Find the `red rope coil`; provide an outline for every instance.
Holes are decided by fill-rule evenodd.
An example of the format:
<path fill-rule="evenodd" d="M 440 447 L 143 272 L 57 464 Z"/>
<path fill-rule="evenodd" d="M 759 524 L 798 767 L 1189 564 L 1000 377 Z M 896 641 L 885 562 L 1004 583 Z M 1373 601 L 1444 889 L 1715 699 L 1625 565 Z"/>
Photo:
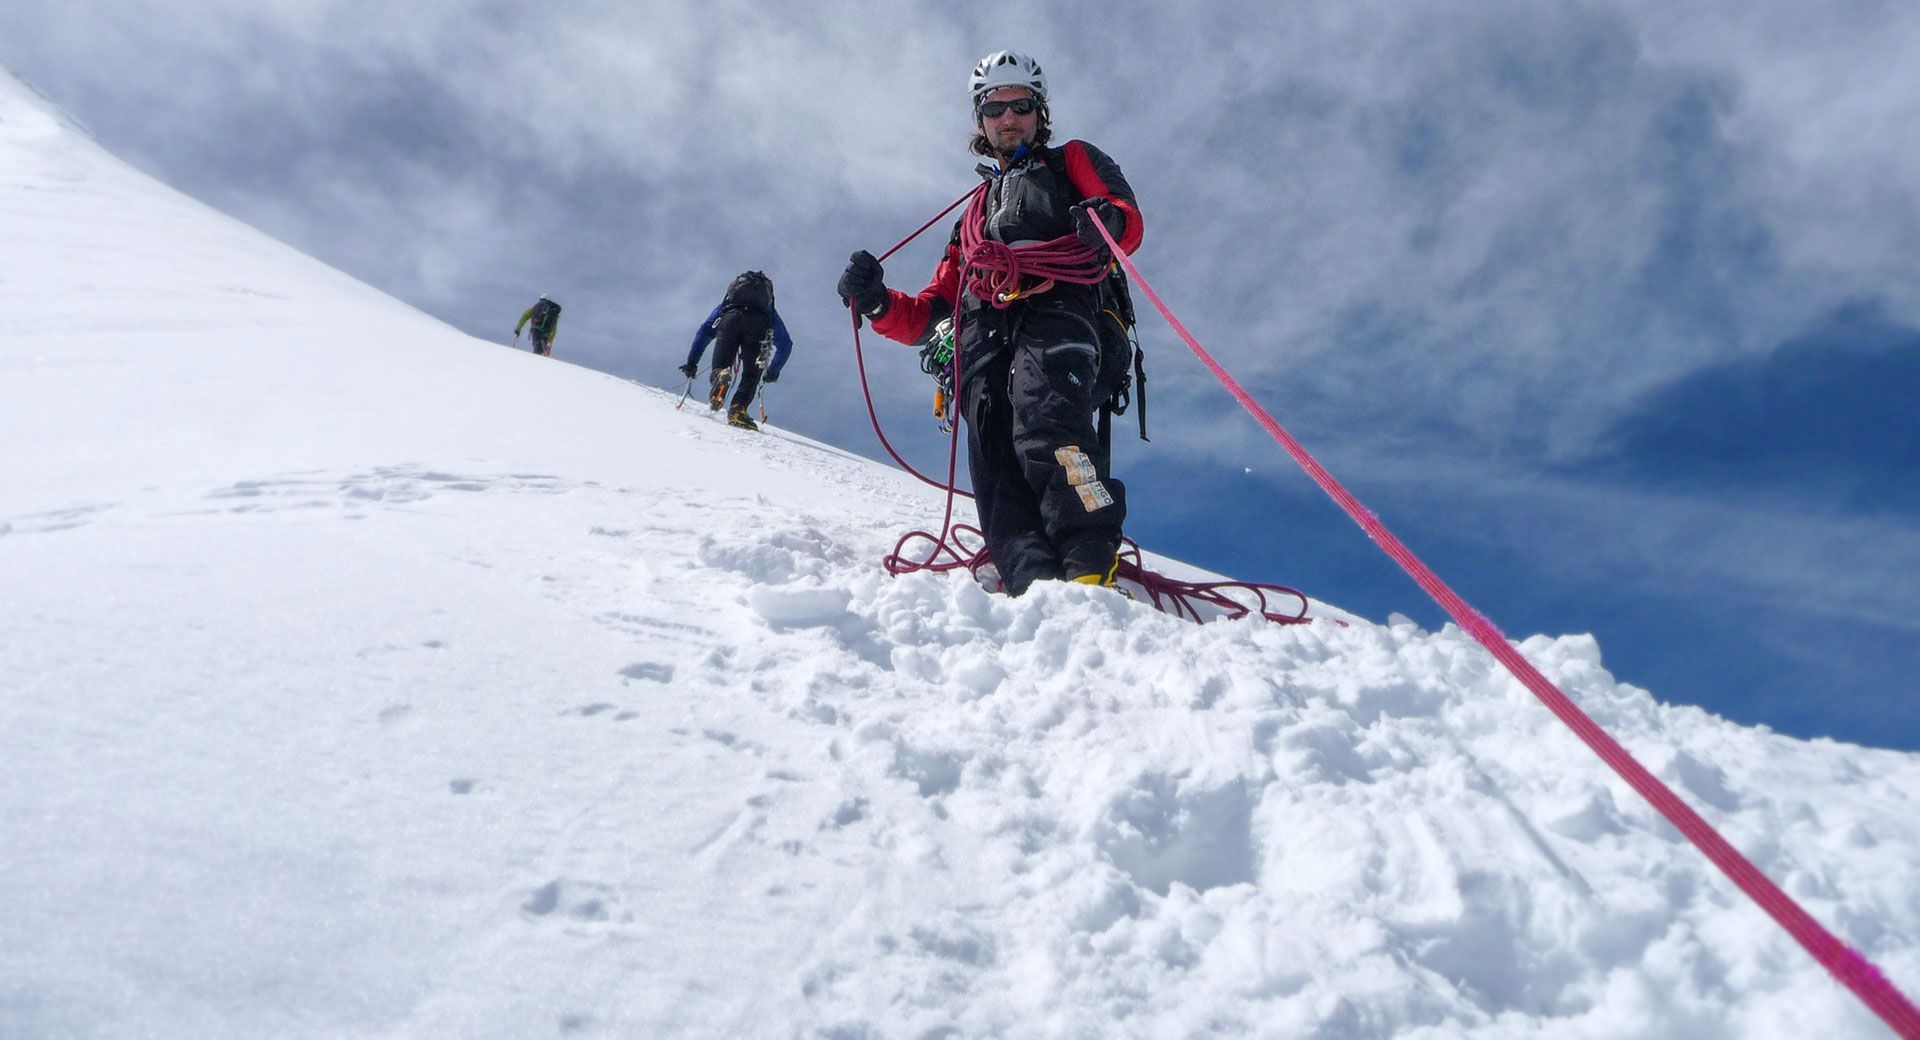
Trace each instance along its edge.
<path fill-rule="evenodd" d="M 983 185 L 972 197 L 961 226 L 961 248 L 968 277 L 963 280 L 966 292 L 997 309 L 1004 309 L 1017 300 L 1047 291 L 1056 282 L 1095 285 L 1107 276 L 1109 259 L 1071 234 L 1045 242 L 1011 245 L 984 236 L 986 190 Z"/>

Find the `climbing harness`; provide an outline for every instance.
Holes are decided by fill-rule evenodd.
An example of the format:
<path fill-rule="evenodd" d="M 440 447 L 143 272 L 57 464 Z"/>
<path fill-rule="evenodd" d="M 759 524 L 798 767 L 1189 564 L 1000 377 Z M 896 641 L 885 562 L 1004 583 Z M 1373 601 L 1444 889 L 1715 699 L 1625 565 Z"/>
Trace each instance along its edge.
<path fill-rule="evenodd" d="M 1665 817 L 1834 976 L 1905 1039 L 1920 1040 L 1920 1011 L 1872 962 L 1831 933 L 1728 842 L 1719 832 L 1649 771 L 1520 654 L 1502 632 L 1451 589 L 1295 440 L 1202 346 L 1171 311 L 1098 221 L 1094 222 L 1119 261 L 1172 328 L 1228 391 L 1351 518 L 1466 630 L 1625 781 Z"/>

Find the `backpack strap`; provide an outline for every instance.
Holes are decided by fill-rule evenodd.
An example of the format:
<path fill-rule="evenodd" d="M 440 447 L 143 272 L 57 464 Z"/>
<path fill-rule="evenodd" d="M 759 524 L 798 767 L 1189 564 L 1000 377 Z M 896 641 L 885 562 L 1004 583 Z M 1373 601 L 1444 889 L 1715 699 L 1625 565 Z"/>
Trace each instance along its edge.
<path fill-rule="evenodd" d="M 1147 378 L 1144 368 L 1144 350 L 1136 342 L 1134 348 L 1134 362 L 1136 394 L 1138 409 L 1139 437 L 1143 441 L 1151 441 L 1147 434 Z"/>
<path fill-rule="evenodd" d="M 1144 353 L 1135 333 L 1136 317 L 1128 281 L 1118 266 L 1113 264 L 1107 279 L 1099 284 L 1103 301 L 1111 304 L 1133 348 L 1134 382 L 1138 388 L 1133 395 L 1138 404 L 1138 417 L 1141 440 L 1148 441 L 1146 422 L 1146 375 L 1144 369 Z M 1066 166 L 1063 147 L 1041 146 L 1034 150 L 1040 161 L 1069 192 L 1073 192 L 1072 182 Z M 1100 406 L 1099 432 L 1102 448 L 1110 448 L 1111 415 L 1123 413 L 1129 405 L 1126 399 L 1128 388 L 1123 385 L 1114 396 Z"/>

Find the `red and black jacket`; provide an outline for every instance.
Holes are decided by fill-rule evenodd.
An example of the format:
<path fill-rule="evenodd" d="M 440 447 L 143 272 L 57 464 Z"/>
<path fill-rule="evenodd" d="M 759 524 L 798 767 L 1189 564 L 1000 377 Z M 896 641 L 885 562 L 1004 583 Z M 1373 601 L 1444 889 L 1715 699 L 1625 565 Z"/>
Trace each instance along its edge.
<path fill-rule="evenodd" d="M 1144 229 L 1134 196 L 1117 164 L 1097 147 L 1075 139 L 1058 148 L 1040 147 L 1014 160 L 988 183 L 984 235 L 1011 245 L 1050 241 L 1073 233 L 1070 207 L 1091 198 L 1106 198 L 1126 217 L 1123 229 L 1115 241 L 1129 255 L 1140 245 Z M 940 320 L 953 314 L 960 301 L 960 279 L 963 263 L 958 225 L 928 285 L 914 296 L 890 288 L 888 309 L 871 324 L 877 333 L 904 343 L 922 343 Z"/>

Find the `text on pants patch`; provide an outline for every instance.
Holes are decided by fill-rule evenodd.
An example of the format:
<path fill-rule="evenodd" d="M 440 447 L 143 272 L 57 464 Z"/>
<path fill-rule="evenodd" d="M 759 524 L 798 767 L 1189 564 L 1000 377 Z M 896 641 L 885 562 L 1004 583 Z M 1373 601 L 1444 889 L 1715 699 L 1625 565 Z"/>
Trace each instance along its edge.
<path fill-rule="evenodd" d="M 1056 460 L 1065 471 L 1070 484 L 1077 486 L 1090 483 L 1097 483 L 1098 479 L 1097 473 L 1091 459 L 1074 444 L 1057 449 L 1055 453 Z"/>
<path fill-rule="evenodd" d="M 1114 500 L 1109 492 L 1100 481 L 1095 480 L 1091 483 L 1076 485 L 1075 490 L 1080 496 L 1084 508 L 1088 513 L 1113 504 Z"/>

